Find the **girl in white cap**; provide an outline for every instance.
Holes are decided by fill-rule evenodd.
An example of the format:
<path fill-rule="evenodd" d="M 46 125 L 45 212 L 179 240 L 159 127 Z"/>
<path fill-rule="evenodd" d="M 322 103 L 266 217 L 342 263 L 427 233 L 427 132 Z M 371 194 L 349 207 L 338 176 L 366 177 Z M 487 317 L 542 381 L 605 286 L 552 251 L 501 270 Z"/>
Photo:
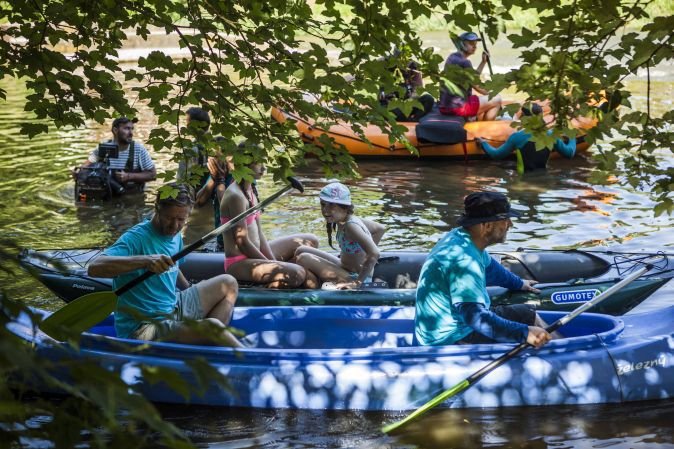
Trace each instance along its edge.
<path fill-rule="evenodd" d="M 377 245 L 385 231 L 383 226 L 373 221 L 359 218 L 354 215 L 354 210 L 349 189 L 341 183 L 334 182 L 324 186 L 319 195 L 322 214 L 326 220 L 326 227 L 330 246 L 332 247 L 332 235 L 336 229 L 336 239 L 340 249 L 340 256 L 338 257 L 314 248 L 303 246 L 299 247 L 295 254 L 296 263 L 302 266 L 309 272 L 313 273 L 322 282 L 333 282 L 338 289 L 351 289 L 358 288 L 364 283 L 372 281 L 373 270 L 380 254 Z"/>

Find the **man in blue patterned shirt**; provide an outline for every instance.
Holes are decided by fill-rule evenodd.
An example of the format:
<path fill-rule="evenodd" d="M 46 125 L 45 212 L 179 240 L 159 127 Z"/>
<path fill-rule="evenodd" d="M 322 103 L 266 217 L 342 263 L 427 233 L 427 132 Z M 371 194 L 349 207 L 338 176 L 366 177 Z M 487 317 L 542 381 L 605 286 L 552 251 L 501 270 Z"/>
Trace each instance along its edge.
<path fill-rule="evenodd" d="M 459 226 L 446 234 L 434 247 L 421 270 L 416 298 L 415 339 L 421 345 L 446 345 L 459 343 L 526 342 L 538 348 L 543 345 L 553 337 L 544 329 L 546 325 L 531 306 L 522 304 L 490 308 L 490 298 L 486 288 L 488 283 L 515 290 L 540 292 L 532 286 L 535 281 L 522 279 L 507 270 L 491 257 L 486 250 L 487 246 L 504 242 L 509 228 L 513 225 L 510 218 L 520 215 L 513 211 L 505 195 L 495 192 L 476 192 L 465 197 L 465 212 L 458 221 Z"/>

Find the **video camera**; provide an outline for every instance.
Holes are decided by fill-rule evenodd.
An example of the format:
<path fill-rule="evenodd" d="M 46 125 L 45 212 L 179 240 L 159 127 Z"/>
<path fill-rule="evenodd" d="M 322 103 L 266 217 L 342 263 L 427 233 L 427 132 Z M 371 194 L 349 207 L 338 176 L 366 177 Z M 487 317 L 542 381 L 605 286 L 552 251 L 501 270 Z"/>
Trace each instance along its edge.
<path fill-rule="evenodd" d="M 105 142 L 98 145 L 98 158 L 100 162 L 94 163 L 88 166 L 80 167 L 76 170 L 75 191 L 75 200 L 78 202 L 87 202 L 93 200 L 108 200 L 114 195 L 120 195 L 126 192 L 124 185 L 117 181 L 111 168 L 109 163 L 110 159 L 119 157 L 119 149 L 116 143 L 112 142 Z"/>

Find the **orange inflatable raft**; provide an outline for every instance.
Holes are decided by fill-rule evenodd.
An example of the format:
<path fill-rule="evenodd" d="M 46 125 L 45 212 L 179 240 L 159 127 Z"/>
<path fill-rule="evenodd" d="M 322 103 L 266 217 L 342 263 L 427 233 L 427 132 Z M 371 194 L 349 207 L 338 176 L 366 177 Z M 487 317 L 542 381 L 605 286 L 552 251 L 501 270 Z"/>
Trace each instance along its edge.
<path fill-rule="evenodd" d="M 315 126 L 313 120 L 300 117 L 295 114 L 273 107 L 271 114 L 276 121 L 283 123 L 290 119 L 295 121 L 295 125 L 302 138 L 305 142 L 319 145 L 319 136 L 326 134 L 333 138 L 337 143 L 343 145 L 351 155 L 359 157 L 415 157 L 402 143 L 390 144 L 388 135 L 375 125 L 369 125 L 363 129 L 369 143 L 356 134 L 347 123 L 337 123 L 326 129 Z M 419 157 L 436 157 L 460 159 L 483 159 L 488 157 L 476 144 L 475 137 L 480 137 L 486 139 L 494 146 L 502 145 L 516 129 L 511 127 L 512 120 L 467 122 L 463 125 L 467 135 L 465 141 L 452 144 L 441 144 L 429 142 L 419 142 L 416 132 L 417 122 L 398 122 L 409 130 L 404 134 L 408 140 L 419 151 Z M 573 119 L 572 126 L 578 130 L 588 130 L 597 124 L 596 119 L 584 118 Z M 577 144 L 577 152 L 587 150 L 588 144 L 580 137 Z M 551 157 L 558 157 L 557 153 L 553 152 Z"/>

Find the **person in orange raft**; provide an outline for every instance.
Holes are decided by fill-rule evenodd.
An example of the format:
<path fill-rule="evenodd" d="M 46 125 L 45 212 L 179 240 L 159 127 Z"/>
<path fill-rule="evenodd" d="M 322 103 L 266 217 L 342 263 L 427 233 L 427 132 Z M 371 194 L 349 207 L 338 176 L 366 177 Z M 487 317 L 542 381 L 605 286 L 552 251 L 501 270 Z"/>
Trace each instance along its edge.
<path fill-rule="evenodd" d="M 501 107 L 502 100 L 499 94 L 489 98 L 489 92 L 480 86 L 471 86 L 461 94 L 451 91 L 445 87 L 442 88 L 439 103 L 439 111 L 444 115 L 453 115 L 471 119 L 476 117 L 478 121 L 487 121 L 495 119 Z M 474 32 L 465 32 L 459 36 L 458 51 L 449 55 L 445 63 L 445 68 L 449 65 L 457 65 L 465 69 L 473 69 L 472 62 L 467 58 L 477 51 L 477 42 L 481 40 Z M 481 61 L 476 70 L 480 75 L 489 58 L 488 53 L 484 52 Z M 473 89 L 478 92 L 479 96 L 471 94 Z"/>

